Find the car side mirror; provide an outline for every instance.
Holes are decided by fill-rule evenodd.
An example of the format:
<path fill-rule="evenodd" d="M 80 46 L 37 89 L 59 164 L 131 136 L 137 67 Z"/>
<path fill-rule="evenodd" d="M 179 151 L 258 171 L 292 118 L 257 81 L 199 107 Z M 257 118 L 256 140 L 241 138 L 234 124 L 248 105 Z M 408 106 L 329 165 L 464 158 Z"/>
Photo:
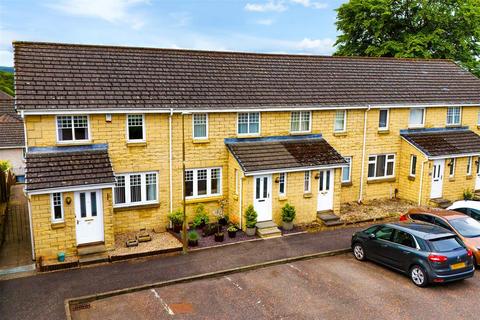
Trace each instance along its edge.
<path fill-rule="evenodd" d="M 375 234 L 371 233 L 373 234 L 369 234 L 369 239 L 373 239 L 371 240 L 375 239 L 376 239 L 376 238 Z"/>

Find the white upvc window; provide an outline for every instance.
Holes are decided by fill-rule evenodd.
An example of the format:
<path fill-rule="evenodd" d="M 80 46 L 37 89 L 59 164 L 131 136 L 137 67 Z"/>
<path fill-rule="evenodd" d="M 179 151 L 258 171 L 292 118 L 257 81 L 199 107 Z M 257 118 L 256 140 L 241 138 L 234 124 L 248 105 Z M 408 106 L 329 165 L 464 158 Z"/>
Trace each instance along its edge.
<path fill-rule="evenodd" d="M 67 115 L 60 115 L 56 117 L 57 135 L 57 142 L 82 142 L 89 141 L 90 137 L 89 119 L 87 115 L 77 115 L 73 116 Z"/>
<path fill-rule="evenodd" d="M 258 112 L 252 112 L 250 113 L 238 113 L 237 118 L 237 134 L 240 135 L 256 135 L 260 134 L 260 113 Z"/>
<path fill-rule="evenodd" d="M 334 127 L 334 131 L 337 132 L 344 132 L 346 131 L 347 111 L 348 110 L 337 110 L 335 114 Z"/>
<path fill-rule="evenodd" d="M 394 177 L 395 173 L 395 154 L 382 154 L 380 155 L 370 155 L 368 161 L 368 179 L 374 179 L 389 178 Z"/>
<path fill-rule="evenodd" d="M 280 173 L 279 176 L 279 195 L 281 196 L 285 196 L 286 194 L 286 173 Z"/>
<path fill-rule="evenodd" d="M 459 125 L 461 124 L 461 107 L 448 107 L 447 110 L 447 115 L 446 124 L 450 126 Z"/>
<path fill-rule="evenodd" d="M 197 198 L 213 196 L 217 196 L 222 194 L 221 186 L 222 178 L 222 168 L 201 168 L 199 169 L 189 169 L 185 171 L 185 192 L 186 198 Z"/>
<path fill-rule="evenodd" d="M 50 197 L 51 199 L 51 221 L 55 223 L 62 222 L 64 221 L 63 199 L 63 197 L 62 193 L 51 193 Z"/>
<path fill-rule="evenodd" d="M 311 112 L 307 111 L 296 111 L 291 113 L 291 132 L 294 133 L 303 133 L 310 132 L 311 130 Z"/>
<path fill-rule="evenodd" d="M 311 191 L 311 171 L 305 171 L 304 174 L 304 193 L 310 193 Z"/>
<path fill-rule="evenodd" d="M 114 189 L 114 207 L 122 207 L 158 203 L 158 172 L 142 172 L 140 173 L 134 173 L 120 174 L 116 175 L 116 181 Z"/>
<path fill-rule="evenodd" d="M 411 155 L 410 160 L 410 165 L 409 176 L 414 177 L 416 176 L 417 157 L 416 155 Z"/>
<path fill-rule="evenodd" d="M 424 127 L 425 125 L 425 108 L 412 108 L 410 109 L 409 122 L 409 127 L 413 128 L 417 128 Z"/>
<path fill-rule="evenodd" d="M 193 114 L 192 120 L 193 122 L 193 138 L 196 139 L 207 139 L 208 137 L 208 116 L 205 112 L 201 114 Z"/>
<path fill-rule="evenodd" d="M 448 165 L 449 167 L 449 177 L 453 178 L 455 174 L 456 160 L 455 158 L 451 158 L 449 161 Z"/>
<path fill-rule="evenodd" d="M 347 183 L 351 182 L 351 175 L 352 157 L 350 156 L 344 157 L 347 163 L 347 166 L 343 167 L 342 168 L 342 183 Z"/>
<path fill-rule="evenodd" d="M 389 128 L 389 109 L 380 109 L 379 112 L 379 124 L 378 129 L 381 130 L 388 130 Z"/>
<path fill-rule="evenodd" d="M 127 141 L 132 142 L 143 142 L 146 140 L 145 135 L 146 137 L 146 133 L 145 118 L 143 114 L 128 114 L 127 117 Z"/>
<path fill-rule="evenodd" d="M 466 175 L 468 176 L 472 175 L 472 169 L 473 161 L 473 157 L 471 156 L 467 158 L 467 168 Z"/>

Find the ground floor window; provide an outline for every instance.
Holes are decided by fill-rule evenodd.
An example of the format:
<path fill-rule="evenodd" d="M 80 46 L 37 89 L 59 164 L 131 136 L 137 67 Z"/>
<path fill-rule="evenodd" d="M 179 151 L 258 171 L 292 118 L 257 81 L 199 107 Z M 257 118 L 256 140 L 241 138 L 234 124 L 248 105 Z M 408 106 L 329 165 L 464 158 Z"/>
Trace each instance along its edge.
<path fill-rule="evenodd" d="M 132 173 L 116 175 L 116 181 L 114 189 L 114 204 L 117 206 L 124 206 L 157 203 L 158 201 L 158 172 L 147 172 L 145 173 Z"/>
<path fill-rule="evenodd" d="M 305 171 L 304 176 L 304 193 L 310 193 L 311 191 L 311 171 Z"/>
<path fill-rule="evenodd" d="M 384 154 L 380 155 L 370 155 L 368 161 L 368 178 L 370 179 L 383 178 L 387 178 L 394 177 L 395 155 L 393 154 Z"/>
<path fill-rule="evenodd" d="M 456 160 L 455 158 L 451 158 L 449 161 L 448 165 L 449 167 L 449 175 L 450 177 L 454 177 L 455 173 Z"/>
<path fill-rule="evenodd" d="M 279 176 L 279 195 L 284 196 L 286 195 L 286 173 L 280 173 Z"/>
<path fill-rule="evenodd" d="M 415 177 L 416 173 L 417 157 L 416 155 L 411 155 L 410 166 L 410 171 L 409 175 L 412 177 Z"/>
<path fill-rule="evenodd" d="M 344 157 L 347 163 L 347 166 L 343 167 L 342 170 L 342 183 L 347 183 L 351 182 L 351 171 L 352 161 L 352 157 L 348 156 L 349 157 Z"/>
<path fill-rule="evenodd" d="M 63 204 L 62 193 L 52 193 L 51 196 L 51 200 L 52 220 L 54 222 L 63 222 L 64 220 Z"/>
<path fill-rule="evenodd" d="M 221 195 L 221 168 L 203 168 L 201 169 L 189 169 L 185 171 L 185 193 L 186 197 L 191 198 L 200 197 Z"/>
<path fill-rule="evenodd" d="M 472 168 L 473 156 L 472 158 L 471 156 L 467 158 L 467 170 L 466 175 L 469 176 L 472 174 Z"/>

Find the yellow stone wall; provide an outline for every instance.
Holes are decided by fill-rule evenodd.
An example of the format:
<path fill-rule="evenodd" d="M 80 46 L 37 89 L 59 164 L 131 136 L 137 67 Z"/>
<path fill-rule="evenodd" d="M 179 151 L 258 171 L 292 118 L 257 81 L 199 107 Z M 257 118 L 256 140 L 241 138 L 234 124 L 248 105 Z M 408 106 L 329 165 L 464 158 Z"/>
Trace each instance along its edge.
<path fill-rule="evenodd" d="M 50 194 L 32 195 L 29 200 L 31 204 L 33 235 L 35 247 L 35 255 L 37 260 L 41 257 L 46 260 L 57 259 L 57 252 L 63 252 L 68 256 L 73 256 L 77 254 L 76 235 L 76 220 L 74 208 L 74 192 L 63 192 L 64 216 L 64 222 L 56 223 L 52 223 L 52 214 L 51 209 Z M 105 188 L 102 193 L 104 216 L 104 228 L 105 245 L 108 251 L 114 248 L 113 221 L 113 214 L 111 204 L 111 190 Z M 71 203 L 67 205 L 67 198 L 71 198 Z"/>

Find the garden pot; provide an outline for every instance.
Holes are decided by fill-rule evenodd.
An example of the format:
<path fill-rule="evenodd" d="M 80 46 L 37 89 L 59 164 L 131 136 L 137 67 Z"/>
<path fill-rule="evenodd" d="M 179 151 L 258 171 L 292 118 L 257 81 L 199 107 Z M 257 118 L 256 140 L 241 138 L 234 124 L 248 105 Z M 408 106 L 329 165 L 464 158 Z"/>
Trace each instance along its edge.
<path fill-rule="evenodd" d="M 283 221 L 282 226 L 283 229 L 287 231 L 292 230 L 293 228 L 293 222 L 287 222 Z"/>
<path fill-rule="evenodd" d="M 64 252 L 60 252 L 57 254 L 57 258 L 58 262 L 64 262 L 65 260 L 65 254 Z"/>
<path fill-rule="evenodd" d="M 190 240 L 189 238 L 188 242 L 189 246 L 193 247 L 198 246 L 198 239 L 196 240 Z"/>
<path fill-rule="evenodd" d="M 228 234 L 229 238 L 235 238 L 236 236 L 237 231 L 228 231 Z"/>
<path fill-rule="evenodd" d="M 223 242 L 224 240 L 224 234 L 222 233 L 218 234 L 218 233 L 214 235 L 214 238 L 215 242 Z"/>
<path fill-rule="evenodd" d="M 175 233 L 179 233 L 182 229 L 182 224 L 174 224 L 173 226 L 173 230 Z"/>
<path fill-rule="evenodd" d="M 247 227 L 246 230 L 246 234 L 249 236 L 254 236 L 256 232 L 256 227 L 250 228 Z"/>
<path fill-rule="evenodd" d="M 226 218 L 220 218 L 218 221 L 219 224 L 223 226 L 226 226 L 228 222 Z"/>

